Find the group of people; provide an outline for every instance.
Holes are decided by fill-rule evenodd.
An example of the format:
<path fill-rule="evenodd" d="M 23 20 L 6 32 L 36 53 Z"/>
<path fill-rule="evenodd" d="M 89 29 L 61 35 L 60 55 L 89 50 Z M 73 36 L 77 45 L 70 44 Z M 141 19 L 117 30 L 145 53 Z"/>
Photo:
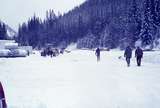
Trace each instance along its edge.
<path fill-rule="evenodd" d="M 137 63 L 137 66 L 141 66 L 141 60 L 143 57 L 143 50 L 139 47 L 137 47 L 135 51 L 135 55 Z M 126 59 L 127 65 L 129 68 L 130 64 L 130 60 L 132 57 L 132 50 L 130 46 L 127 46 L 126 50 L 125 48 L 124 56 Z"/>
<path fill-rule="evenodd" d="M 48 56 L 52 57 L 50 58 L 58 56 L 59 54 L 63 54 L 64 52 L 64 48 L 60 49 L 60 50 L 56 48 L 52 49 L 54 48 L 47 47 L 49 48 L 43 49 L 42 53 L 41 51 L 41 56 L 45 56 L 43 57 Z"/>
<path fill-rule="evenodd" d="M 141 60 L 143 57 L 143 50 L 139 47 L 137 47 L 135 51 L 135 55 L 137 63 L 137 66 L 141 66 Z M 126 58 L 127 65 L 129 68 L 130 64 L 130 60 L 132 57 L 132 50 L 130 46 L 127 46 L 124 53 L 124 57 Z M 100 61 L 100 48 L 97 48 L 95 53 L 97 57 L 97 61 Z"/>

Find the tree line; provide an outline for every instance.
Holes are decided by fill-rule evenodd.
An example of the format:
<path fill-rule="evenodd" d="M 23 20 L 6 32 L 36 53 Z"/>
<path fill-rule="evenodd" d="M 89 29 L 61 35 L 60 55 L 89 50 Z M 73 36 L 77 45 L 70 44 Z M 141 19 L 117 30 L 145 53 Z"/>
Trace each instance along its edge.
<path fill-rule="evenodd" d="M 0 40 L 4 40 L 7 39 L 7 32 L 6 25 L 4 23 L 0 22 Z"/>
<path fill-rule="evenodd" d="M 56 47 L 65 47 L 72 43 L 77 43 L 77 48 L 94 48 L 99 46 L 109 48 L 116 48 L 118 47 L 123 48 L 130 44 L 134 48 L 137 41 L 141 41 L 141 44 L 143 47 L 150 46 L 152 49 L 154 46 L 159 44 L 157 40 L 160 38 L 160 0 L 86 0 L 84 3 L 76 7 L 72 10 L 64 14 L 58 14 L 57 16 L 53 10 L 48 10 L 46 13 L 46 17 L 43 21 L 35 15 L 26 22 L 19 26 L 18 35 L 16 39 L 21 45 L 30 45 L 36 48 L 42 48 L 49 43 Z"/>

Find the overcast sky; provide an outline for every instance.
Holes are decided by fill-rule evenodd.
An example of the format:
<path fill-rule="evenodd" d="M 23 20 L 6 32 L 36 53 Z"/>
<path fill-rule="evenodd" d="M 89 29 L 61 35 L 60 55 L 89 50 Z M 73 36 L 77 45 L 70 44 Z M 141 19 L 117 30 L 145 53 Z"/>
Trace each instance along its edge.
<path fill-rule="evenodd" d="M 29 18 L 35 14 L 43 19 L 44 18 L 46 14 L 46 10 L 53 9 L 56 11 L 54 12 L 58 12 L 58 11 L 62 13 L 67 12 L 67 11 L 84 2 L 86 0 L 0 0 L 0 20 L 4 21 L 6 23 L 13 28 L 17 30 L 19 24 L 23 22 L 28 20 L 28 18 Z"/>

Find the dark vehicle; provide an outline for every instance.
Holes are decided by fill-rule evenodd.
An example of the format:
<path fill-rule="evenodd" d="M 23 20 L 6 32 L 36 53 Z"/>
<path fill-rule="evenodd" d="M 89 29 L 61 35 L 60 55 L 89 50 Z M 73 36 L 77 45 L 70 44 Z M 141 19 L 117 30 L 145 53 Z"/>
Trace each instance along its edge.
<path fill-rule="evenodd" d="M 46 50 L 42 50 L 41 52 L 41 56 L 44 56 L 44 58 L 47 54 Z"/>
<path fill-rule="evenodd" d="M 63 54 L 65 50 L 65 48 L 61 48 L 60 50 L 60 54 Z"/>
<path fill-rule="evenodd" d="M 45 56 L 43 57 L 48 56 L 55 57 L 59 55 L 59 50 L 56 48 L 52 48 L 48 47 L 48 48 L 43 49 L 41 53 L 41 56 Z"/>

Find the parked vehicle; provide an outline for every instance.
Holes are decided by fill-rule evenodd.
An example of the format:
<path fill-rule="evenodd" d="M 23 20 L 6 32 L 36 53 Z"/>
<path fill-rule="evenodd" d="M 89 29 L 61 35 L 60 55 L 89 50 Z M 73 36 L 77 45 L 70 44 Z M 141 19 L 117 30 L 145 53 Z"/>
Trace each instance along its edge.
<path fill-rule="evenodd" d="M 11 50 L 5 49 L 1 49 L 0 52 L 0 57 L 7 57 L 9 55 L 10 51 Z"/>
<path fill-rule="evenodd" d="M 57 48 L 51 48 L 50 47 L 43 49 L 41 52 L 41 56 L 49 56 L 54 57 L 58 56 L 60 52 L 59 51 Z"/>
<path fill-rule="evenodd" d="M 18 49 L 18 43 L 5 43 L 5 49 Z"/>
<path fill-rule="evenodd" d="M 28 55 L 26 50 L 18 49 L 9 49 L 11 50 L 7 49 L 2 49 L 4 50 L 0 50 L 0 57 L 9 57 L 7 58 L 12 57 L 26 57 Z"/>
<path fill-rule="evenodd" d="M 10 51 L 8 56 L 11 57 L 26 57 L 28 55 L 26 50 L 18 49 L 14 49 L 10 50 Z"/>

